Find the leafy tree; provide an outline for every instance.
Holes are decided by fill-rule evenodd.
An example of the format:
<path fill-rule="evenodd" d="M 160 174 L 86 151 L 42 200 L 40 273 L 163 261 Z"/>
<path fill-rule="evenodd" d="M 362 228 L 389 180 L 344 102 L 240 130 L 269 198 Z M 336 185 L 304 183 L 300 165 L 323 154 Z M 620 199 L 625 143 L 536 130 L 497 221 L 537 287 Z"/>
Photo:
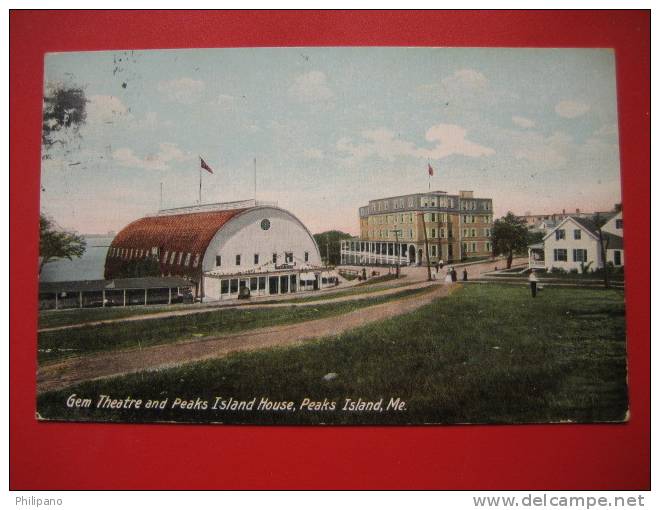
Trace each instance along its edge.
<path fill-rule="evenodd" d="M 314 234 L 314 236 L 323 260 L 326 261 L 330 265 L 339 265 L 341 260 L 340 257 L 340 240 L 349 239 L 353 236 L 344 232 L 333 230 L 321 233 Z"/>
<path fill-rule="evenodd" d="M 48 87 L 43 100 L 42 142 L 46 150 L 56 143 L 64 144 L 57 136 L 71 129 L 76 134 L 80 126 L 85 123 L 87 113 L 86 106 L 88 101 L 82 88 L 68 85 L 56 84 Z"/>
<path fill-rule="evenodd" d="M 495 255 L 500 254 L 507 254 L 507 269 L 511 267 L 514 252 L 522 252 L 528 247 L 528 231 L 523 221 L 517 218 L 512 212 L 508 212 L 506 216 L 495 221 L 492 232 L 493 242 L 493 251 Z"/>
<path fill-rule="evenodd" d="M 86 248 L 86 242 L 83 237 L 73 233 L 64 231 L 58 228 L 52 219 L 41 213 L 40 218 L 40 257 L 39 274 L 41 274 L 43 267 L 49 262 L 59 259 L 65 258 L 71 261 L 74 257 L 78 258 L 82 256 Z"/>

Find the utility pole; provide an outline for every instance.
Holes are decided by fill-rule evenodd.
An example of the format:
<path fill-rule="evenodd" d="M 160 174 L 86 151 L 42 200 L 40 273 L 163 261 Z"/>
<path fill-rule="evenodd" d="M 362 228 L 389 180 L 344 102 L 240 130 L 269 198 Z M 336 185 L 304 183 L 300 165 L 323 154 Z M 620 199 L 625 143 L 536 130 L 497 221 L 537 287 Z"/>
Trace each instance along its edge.
<path fill-rule="evenodd" d="M 395 235 L 395 241 L 396 269 L 396 279 L 398 279 L 400 274 L 400 262 L 401 248 L 399 245 L 399 234 L 400 230 L 394 228 L 393 232 Z"/>
<path fill-rule="evenodd" d="M 325 237 L 326 239 L 326 266 L 329 266 L 330 264 L 329 245 L 329 235 L 327 232 Z"/>
<path fill-rule="evenodd" d="M 424 237 L 427 263 L 428 281 L 432 280 L 430 264 L 429 249 L 428 239 L 427 235 L 425 219 L 425 214 L 426 213 L 422 212 L 422 217 Z"/>

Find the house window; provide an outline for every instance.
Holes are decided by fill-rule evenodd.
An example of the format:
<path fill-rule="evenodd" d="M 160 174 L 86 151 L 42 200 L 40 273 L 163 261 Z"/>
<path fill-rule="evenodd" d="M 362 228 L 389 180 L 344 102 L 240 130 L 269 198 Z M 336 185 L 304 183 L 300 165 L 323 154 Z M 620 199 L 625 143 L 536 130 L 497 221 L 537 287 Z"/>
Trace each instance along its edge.
<path fill-rule="evenodd" d="M 574 231 L 574 239 L 576 240 L 580 240 L 581 238 L 581 230 L 577 229 L 575 230 Z"/>
<path fill-rule="evenodd" d="M 241 262 L 241 256 L 239 253 L 235 258 L 235 264 L 236 266 L 240 266 Z"/>
<path fill-rule="evenodd" d="M 431 248 L 431 255 L 432 257 L 436 257 L 437 253 L 437 247 L 436 245 L 432 245 Z"/>
<path fill-rule="evenodd" d="M 477 251 L 477 247 L 476 243 L 473 242 L 472 245 L 472 250 L 470 251 L 475 252 Z"/>
<path fill-rule="evenodd" d="M 304 261 L 307 262 L 309 261 L 309 252 L 305 251 L 304 254 Z"/>
<path fill-rule="evenodd" d="M 614 253 L 614 265 L 616 266 L 620 266 L 621 264 L 621 251 L 619 250 L 615 250 Z"/>
<path fill-rule="evenodd" d="M 221 255 L 216 255 L 216 261 L 215 263 L 216 267 L 220 267 L 221 266 L 221 262 L 222 258 Z"/>
<path fill-rule="evenodd" d="M 187 266 L 189 266 L 190 265 L 191 253 L 187 253 L 185 259 L 184 265 Z"/>
<path fill-rule="evenodd" d="M 573 249 L 573 261 L 576 262 L 586 262 L 587 260 L 587 250 L 585 249 Z"/>
<path fill-rule="evenodd" d="M 183 257 L 183 252 L 179 252 L 178 257 L 177 265 L 181 265 Z"/>
<path fill-rule="evenodd" d="M 293 263 L 293 253 L 291 252 L 285 252 L 285 262 L 288 263 Z"/>
<path fill-rule="evenodd" d="M 259 254 L 254 254 L 254 258 L 253 258 L 255 266 L 256 265 L 260 264 L 259 263 Z"/>
<path fill-rule="evenodd" d="M 556 240 L 561 240 L 565 239 L 565 230 L 561 229 L 559 229 L 555 231 L 555 236 Z"/>
<path fill-rule="evenodd" d="M 277 253 L 273 253 L 272 256 L 272 261 L 273 263 L 277 263 Z"/>
<path fill-rule="evenodd" d="M 554 261 L 567 261 L 567 250 L 565 249 L 554 249 Z"/>
<path fill-rule="evenodd" d="M 623 219 L 617 219 L 615 222 L 616 229 L 623 229 Z"/>
<path fill-rule="evenodd" d="M 176 252 L 172 252 L 170 258 L 169 264 L 172 265 L 173 265 L 175 260 L 176 254 Z"/>
<path fill-rule="evenodd" d="M 472 229 L 471 232 L 471 237 L 476 237 L 476 229 Z"/>

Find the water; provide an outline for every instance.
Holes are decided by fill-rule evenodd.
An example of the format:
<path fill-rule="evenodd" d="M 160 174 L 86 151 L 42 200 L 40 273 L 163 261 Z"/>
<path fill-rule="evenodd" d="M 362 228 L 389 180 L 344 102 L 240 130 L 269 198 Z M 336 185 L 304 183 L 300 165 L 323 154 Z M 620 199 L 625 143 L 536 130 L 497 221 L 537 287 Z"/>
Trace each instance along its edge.
<path fill-rule="evenodd" d="M 103 237 L 91 236 L 84 236 L 88 246 L 81 258 L 75 258 L 70 261 L 66 259 L 53 261 L 46 264 L 41 272 L 40 282 L 52 282 L 82 280 L 92 280 L 103 279 L 104 275 L 104 267 L 106 255 L 113 236 Z"/>

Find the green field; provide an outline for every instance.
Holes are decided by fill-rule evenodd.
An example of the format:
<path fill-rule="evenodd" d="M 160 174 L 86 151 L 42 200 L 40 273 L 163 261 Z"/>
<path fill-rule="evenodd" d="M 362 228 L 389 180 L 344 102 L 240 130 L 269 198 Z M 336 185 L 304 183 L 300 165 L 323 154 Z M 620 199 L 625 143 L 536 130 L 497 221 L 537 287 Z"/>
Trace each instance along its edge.
<path fill-rule="evenodd" d="M 579 422 L 624 420 L 627 408 L 624 294 L 616 290 L 549 288 L 532 301 L 527 288 L 492 284 L 467 286 L 412 313 L 354 330 L 338 337 L 321 339 L 300 346 L 234 354 L 223 359 L 200 362 L 170 369 L 84 383 L 69 389 L 39 395 L 37 408 L 42 417 L 52 419 L 135 421 L 162 421 L 295 424 L 300 423 L 374 424 L 437 423 L 491 423 L 569 421 Z M 208 400 L 210 407 L 216 397 L 294 402 L 295 412 L 277 411 L 266 412 L 170 409 L 176 397 Z M 66 398 L 73 394 L 95 400 L 101 394 L 167 401 L 165 410 L 145 409 L 136 410 L 66 409 Z M 399 398 L 406 402 L 406 410 L 385 412 L 341 412 L 345 398 L 373 400 Z M 303 399 L 337 401 L 336 411 L 308 411 L 297 408 Z M 324 375 L 335 372 L 337 378 L 325 380 Z"/>
<path fill-rule="evenodd" d="M 40 363 L 102 351 L 140 347 L 166 343 L 192 338 L 219 335 L 281 324 L 287 324 L 343 314 L 359 308 L 373 305 L 430 291 L 429 287 L 420 289 L 405 289 L 385 296 L 373 297 L 353 301 L 303 306 L 294 305 L 278 308 L 259 308 L 258 305 L 240 308 L 212 309 L 208 311 L 187 315 L 85 326 L 65 330 L 45 331 L 38 334 L 38 358 Z"/>

